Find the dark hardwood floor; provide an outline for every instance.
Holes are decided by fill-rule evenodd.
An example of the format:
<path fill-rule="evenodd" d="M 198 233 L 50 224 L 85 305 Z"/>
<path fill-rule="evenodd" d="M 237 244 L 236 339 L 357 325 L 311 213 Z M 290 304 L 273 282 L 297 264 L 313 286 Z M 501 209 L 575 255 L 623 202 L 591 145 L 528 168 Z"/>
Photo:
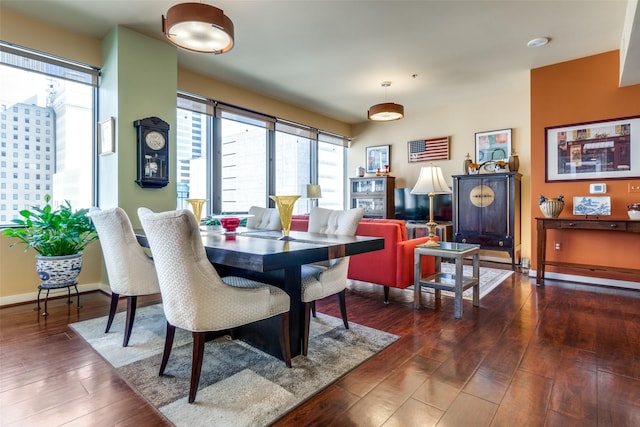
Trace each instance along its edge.
<path fill-rule="evenodd" d="M 275 425 L 398 426 L 640 426 L 640 292 L 548 281 L 545 287 L 537 287 L 530 278 L 516 273 L 474 307 L 466 300 L 462 320 L 453 319 L 453 299 L 444 297 L 438 306 L 432 297 L 423 298 L 424 309 L 414 311 L 411 292 L 391 289 L 391 305 L 383 306 L 382 286 L 350 283 L 347 299 L 350 321 L 398 334 L 402 338 L 278 421 Z M 109 297 L 99 292 L 81 295 L 82 309 L 66 304 L 66 298 L 50 300 L 47 319 L 33 311 L 34 303 L 0 309 L 0 425 L 126 426 L 171 425 L 131 388 L 122 377 L 67 326 L 71 323 L 108 314 Z M 337 299 L 331 298 L 318 304 L 318 310 L 339 317 Z M 139 306 L 159 301 L 157 297 L 139 299 Z M 119 309 L 126 308 L 122 299 Z"/>

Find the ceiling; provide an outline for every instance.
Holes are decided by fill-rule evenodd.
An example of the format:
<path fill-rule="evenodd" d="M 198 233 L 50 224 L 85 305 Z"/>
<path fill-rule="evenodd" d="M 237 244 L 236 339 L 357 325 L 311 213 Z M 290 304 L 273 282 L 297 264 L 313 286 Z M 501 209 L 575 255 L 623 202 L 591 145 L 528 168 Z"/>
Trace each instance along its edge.
<path fill-rule="evenodd" d="M 210 4 L 222 9 L 234 22 L 236 37 L 234 49 L 224 55 L 208 55 L 179 50 L 178 61 L 181 66 L 348 123 L 364 122 L 368 106 L 385 101 L 404 104 L 407 114 L 509 89 L 511 82 L 518 82 L 531 69 L 621 48 L 628 5 L 626 0 L 502 0 L 498 1 L 426 0 L 340 0 L 205 0 Z M 103 38 L 118 24 L 161 40 L 161 15 L 180 1 L 150 0 L 2 0 L 2 7 L 94 38 Z M 633 85 L 640 81 L 640 48 L 640 8 L 629 8 L 636 17 L 626 21 L 634 23 L 629 49 L 625 80 Z M 528 40 L 542 36 L 552 38 L 547 46 L 533 49 L 526 46 Z M 385 92 L 380 83 L 386 80 L 393 82 Z"/>

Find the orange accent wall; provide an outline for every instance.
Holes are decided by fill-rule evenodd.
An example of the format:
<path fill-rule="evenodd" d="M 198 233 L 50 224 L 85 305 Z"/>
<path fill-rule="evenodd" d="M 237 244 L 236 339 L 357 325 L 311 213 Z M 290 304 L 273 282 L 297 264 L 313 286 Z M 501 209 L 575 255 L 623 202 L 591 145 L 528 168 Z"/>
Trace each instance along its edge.
<path fill-rule="evenodd" d="M 628 193 L 629 182 L 640 183 L 640 176 L 634 179 L 598 180 L 585 180 L 566 182 L 545 182 L 545 127 L 565 125 L 640 115 L 640 85 L 619 88 L 619 51 L 613 51 L 601 54 L 531 70 L 531 162 L 532 250 L 532 267 L 536 266 L 537 239 L 535 217 L 542 217 L 537 204 L 539 196 L 556 197 L 562 193 L 565 197 L 565 207 L 560 217 L 572 217 L 572 196 L 589 195 L 589 183 L 602 182 L 607 184 L 607 195 L 612 199 L 612 217 L 627 218 L 627 204 L 640 202 L 640 193 Z M 640 234 L 634 233 L 571 231 L 549 230 L 547 237 L 547 259 L 567 261 L 595 265 L 607 265 L 636 268 L 640 265 Z M 640 278 L 627 274 L 618 274 L 580 270 L 557 269 L 547 266 L 546 271 L 554 271 L 582 276 L 599 277 L 640 282 Z M 632 162 L 640 162 L 640 154 L 632 151 Z M 555 241 L 562 245 L 559 251 L 554 250 Z M 631 132 L 640 132 L 639 128 Z"/>

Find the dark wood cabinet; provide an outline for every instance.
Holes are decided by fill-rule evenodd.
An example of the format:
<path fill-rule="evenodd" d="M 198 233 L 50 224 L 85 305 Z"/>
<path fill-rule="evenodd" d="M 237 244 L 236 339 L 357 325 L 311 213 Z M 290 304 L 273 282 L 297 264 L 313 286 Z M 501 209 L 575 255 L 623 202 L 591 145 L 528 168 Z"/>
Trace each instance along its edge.
<path fill-rule="evenodd" d="M 394 201 L 395 185 L 395 177 L 387 176 L 374 176 L 376 177 L 356 178 L 350 178 L 350 208 L 364 208 L 365 211 L 364 216 L 370 218 L 394 218 L 395 214 L 395 205 Z"/>
<path fill-rule="evenodd" d="M 482 249 L 508 252 L 514 269 L 520 249 L 520 236 L 521 230 L 520 207 L 521 175 L 515 172 L 467 175 L 453 175 L 453 196 L 454 200 L 453 213 L 454 242 L 480 244 Z"/>

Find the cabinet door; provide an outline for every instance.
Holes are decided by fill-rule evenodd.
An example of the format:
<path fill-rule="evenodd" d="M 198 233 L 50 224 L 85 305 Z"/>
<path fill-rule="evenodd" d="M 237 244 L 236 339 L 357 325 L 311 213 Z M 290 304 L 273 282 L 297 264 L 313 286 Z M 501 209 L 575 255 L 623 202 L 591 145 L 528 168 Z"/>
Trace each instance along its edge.
<path fill-rule="evenodd" d="M 479 176 L 467 179 L 458 180 L 458 208 L 457 217 L 458 223 L 456 233 L 473 237 L 484 235 L 488 245 L 495 237 L 505 238 L 508 234 L 507 225 L 507 201 L 506 178 L 494 177 L 488 178 Z"/>
<path fill-rule="evenodd" d="M 351 187 L 350 204 L 351 208 L 363 208 L 365 217 L 376 218 L 393 218 L 394 214 L 394 177 L 373 177 L 371 178 L 351 178 Z"/>

